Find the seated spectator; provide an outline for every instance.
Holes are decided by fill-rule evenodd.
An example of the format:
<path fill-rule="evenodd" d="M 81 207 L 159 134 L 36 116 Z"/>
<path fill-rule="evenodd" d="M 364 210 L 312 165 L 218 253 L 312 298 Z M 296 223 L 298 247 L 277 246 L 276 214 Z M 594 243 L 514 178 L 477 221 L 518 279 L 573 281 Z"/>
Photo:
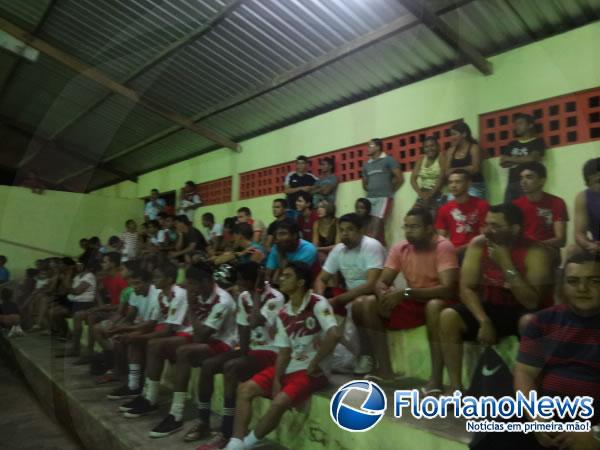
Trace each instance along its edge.
<path fill-rule="evenodd" d="M 286 202 L 288 208 L 295 211 L 297 197 L 300 192 L 310 193 L 312 187 L 318 179 L 318 178 L 308 171 L 309 167 L 309 159 L 305 156 L 301 155 L 296 158 L 296 170 L 287 174 L 284 183 L 284 191 L 286 195 Z M 293 218 L 295 218 L 297 214 L 293 213 Z"/>
<path fill-rule="evenodd" d="M 581 250 L 592 253 L 600 253 L 600 158 L 594 158 L 586 162 L 583 168 L 583 175 L 587 189 L 577 194 L 575 201 L 575 241 Z"/>
<path fill-rule="evenodd" d="M 392 207 L 394 194 L 400 188 L 404 182 L 403 174 L 397 161 L 393 158 L 385 153 L 383 147 L 383 140 L 376 138 L 369 140 L 367 153 L 370 159 L 362 166 L 361 177 L 362 175 L 362 185 L 367 194 L 367 198 L 372 204 L 371 214 L 382 220 L 382 228 L 383 222 L 390 213 Z"/>
<path fill-rule="evenodd" d="M 320 159 L 319 165 L 320 171 L 318 180 L 316 180 L 310 191 L 313 196 L 311 204 L 317 206 L 322 201 L 327 201 L 330 203 L 335 205 L 338 180 L 335 174 L 335 162 L 334 157 L 325 157 Z"/>
<path fill-rule="evenodd" d="M 275 231 L 277 226 L 280 222 L 286 218 L 286 200 L 282 198 L 273 200 L 272 206 L 272 210 L 275 220 L 269 224 L 265 238 L 264 243 L 264 248 L 269 252 L 273 244 Z"/>
<path fill-rule="evenodd" d="M 87 250 L 88 246 L 88 239 L 86 238 L 81 238 L 79 241 L 79 246 L 82 251 L 83 252 L 85 252 Z"/>
<path fill-rule="evenodd" d="M 508 174 L 508 179 L 504 202 L 509 203 L 524 195 L 520 183 L 520 165 L 524 163 L 535 162 L 539 162 L 543 159 L 546 147 L 543 139 L 537 136 L 535 120 L 533 116 L 526 114 L 517 114 L 514 119 L 514 134 L 517 140 L 513 140 L 502 149 L 500 161 L 500 166 L 509 169 Z"/>
<path fill-rule="evenodd" d="M 143 258 L 153 255 L 161 251 L 160 230 L 160 224 L 158 220 L 152 220 L 147 223 L 147 241 L 142 247 L 141 245 L 140 253 Z"/>
<path fill-rule="evenodd" d="M 313 240 L 313 227 L 318 218 L 318 215 L 316 211 L 312 209 L 311 195 L 305 192 L 298 193 L 296 201 L 297 219 L 301 234 L 301 237 L 305 240 L 312 242 Z"/>
<path fill-rule="evenodd" d="M 441 190 L 444 184 L 444 170 L 443 156 L 440 152 L 439 145 L 436 137 L 432 136 L 428 136 L 423 141 L 423 152 L 424 156 L 418 160 L 411 174 L 411 184 L 418 197 L 414 207 L 421 207 L 430 210 L 434 216 L 442 200 Z"/>
<path fill-rule="evenodd" d="M 126 327 L 113 335 L 120 346 L 127 346 L 128 376 L 127 384 L 116 389 L 108 394 L 108 399 L 115 400 L 134 398 L 133 400 L 123 405 L 118 409 L 122 412 L 127 412 L 143 401 L 142 388 L 144 378 L 143 370 L 148 344 L 151 340 L 174 335 L 183 328 L 182 324 L 187 312 L 186 291 L 175 284 L 178 269 L 173 263 L 166 261 L 158 266 L 152 274 L 152 281 L 150 285 L 147 275 L 138 272 L 132 274 L 134 291 L 137 298 L 131 299 L 131 303 L 138 311 L 139 320 L 135 328 Z M 158 305 L 158 311 L 153 313 L 153 305 Z"/>
<path fill-rule="evenodd" d="M 130 219 L 125 222 L 126 229 L 120 236 L 121 241 L 123 242 L 122 255 L 122 263 L 130 259 L 134 259 L 137 257 L 139 249 L 138 248 L 138 240 L 137 223 L 132 219 Z"/>
<path fill-rule="evenodd" d="M 367 329 L 371 345 L 378 367 L 369 377 L 384 382 L 394 381 L 395 377 L 391 366 L 385 329 L 396 330 L 413 328 L 425 324 L 427 311 L 427 328 L 432 364 L 432 377 L 428 386 L 429 391 L 439 387 L 443 368 L 439 337 L 438 321 L 430 321 L 431 312 L 440 311 L 447 302 L 456 298 L 456 289 L 458 274 L 458 262 L 454 246 L 446 239 L 436 234 L 430 212 L 424 209 L 411 209 L 404 218 L 404 227 L 406 240 L 400 241 L 391 248 L 383 269 L 375 288 L 376 297 L 367 297 L 354 312 L 358 325 Z M 407 283 L 405 289 L 397 289 L 394 283 L 396 278 L 401 272 Z"/>
<path fill-rule="evenodd" d="M 452 145 L 447 152 L 448 157 L 444 159 L 445 167 L 444 171 L 446 178 L 456 169 L 464 169 L 470 174 L 471 182 L 469 190 L 469 195 L 484 199 L 486 198 L 486 188 L 485 181 L 482 174 L 482 161 L 483 157 L 482 152 L 477 142 L 472 136 L 470 128 L 465 122 L 459 122 L 450 127 L 450 138 Z"/>
<path fill-rule="evenodd" d="M 213 214 L 209 212 L 202 214 L 202 224 L 206 231 L 206 235 L 208 236 L 208 244 L 212 251 L 215 252 L 219 251 L 221 248 L 221 244 L 223 237 L 223 225 L 215 222 L 215 218 Z"/>
<path fill-rule="evenodd" d="M 254 235 L 253 236 L 253 241 L 259 243 L 262 241 L 262 236 L 265 228 L 264 224 L 261 220 L 257 220 L 253 219 L 252 214 L 250 209 L 246 207 L 242 207 L 237 210 L 237 223 L 246 223 L 250 224 L 253 228 Z"/>
<path fill-rule="evenodd" d="M 7 338 L 11 338 L 25 335 L 21 327 L 21 315 L 18 306 L 13 301 L 13 291 L 7 288 L 2 288 L 0 291 L 0 328 L 4 330 L 8 329 L 6 336 Z"/>
<path fill-rule="evenodd" d="M 385 249 L 377 240 L 363 235 L 361 218 L 356 214 L 350 213 L 339 218 L 339 233 L 341 241 L 328 255 L 322 270 L 315 290 L 321 294 L 325 292 L 325 287 L 335 278 L 338 273 L 344 277 L 346 290 L 339 289 L 337 295 L 329 298 L 329 302 L 337 313 L 346 316 L 346 310 L 350 311 L 351 303 L 354 316 L 354 321 L 358 327 L 360 354 L 355 370 L 356 375 L 364 375 L 371 372 L 374 366 L 374 362 L 371 353 L 366 327 L 362 326 L 360 313 L 365 296 L 375 294 L 375 285 L 381 273 L 385 260 Z"/>
<path fill-rule="evenodd" d="M 234 242 L 234 250 L 225 252 L 210 259 L 214 264 L 218 265 L 227 263 L 237 265 L 252 261 L 257 263 L 261 263 L 265 256 L 265 249 L 259 244 L 252 241 L 253 235 L 253 231 L 251 225 L 247 223 L 239 223 L 234 226 L 233 234 Z"/>
<path fill-rule="evenodd" d="M 102 255 L 106 254 L 110 252 L 115 252 L 121 254 L 123 247 L 123 243 L 118 236 L 114 235 L 109 237 L 108 241 L 106 246 L 102 246 L 99 251 Z"/>
<path fill-rule="evenodd" d="M 6 256 L 4 255 L 0 255 L 0 284 L 2 284 L 6 283 L 10 281 L 10 271 L 5 267 L 8 260 Z"/>
<path fill-rule="evenodd" d="M 162 250 L 173 250 L 177 241 L 178 236 L 177 231 L 175 224 L 175 218 L 167 213 L 162 212 L 158 214 L 158 220 L 160 227 L 157 237 L 158 242 L 160 245 Z"/>
<path fill-rule="evenodd" d="M 36 269 L 29 268 L 25 270 L 25 277 L 19 285 L 17 290 L 16 303 L 20 311 L 22 319 L 22 325 L 26 330 L 32 326 L 33 318 L 33 310 L 34 304 L 32 296 L 35 289 L 36 277 L 37 273 Z"/>
<path fill-rule="evenodd" d="M 203 203 L 198 193 L 196 184 L 192 181 L 187 181 L 183 189 L 182 194 L 181 202 L 178 211 L 178 215 L 186 215 L 191 223 L 194 224 L 195 213 L 196 209 L 200 207 Z"/>
<path fill-rule="evenodd" d="M 592 425 L 600 424 L 600 379 L 598 375 L 598 363 L 600 359 L 600 279 L 600 260 L 592 255 L 580 254 L 567 261 L 562 282 L 563 297 L 567 303 L 542 310 L 534 315 L 533 319 L 524 330 L 514 371 L 514 387 L 526 396 L 532 391 L 537 392 L 538 398 L 545 396 L 565 398 L 565 397 L 588 396 L 594 399 L 594 416 L 590 421 Z M 536 450 L 551 449 L 600 449 L 600 443 L 592 430 L 587 432 L 539 433 L 521 434 L 522 444 L 518 447 Z M 526 415 L 526 421 L 540 420 Z M 555 416 L 553 420 L 561 420 Z"/>
<path fill-rule="evenodd" d="M 223 230 L 222 251 L 233 250 L 233 230 L 238 220 L 237 216 L 225 218 L 223 225 Z"/>
<path fill-rule="evenodd" d="M 223 353 L 207 359 L 203 362 L 198 383 L 198 407 L 199 419 L 196 425 L 183 437 L 186 442 L 206 439 L 211 436 L 210 417 L 210 409 L 214 383 L 214 376 L 219 373 L 223 373 L 223 419 L 220 431 L 208 442 L 200 446 L 197 450 L 213 450 L 223 448 L 232 436 L 237 387 L 240 382 L 244 382 L 257 373 L 275 364 L 277 356 L 277 349 L 274 345 L 273 340 L 276 333 L 276 319 L 285 302 L 285 296 L 268 285 L 264 289 L 261 285 L 260 266 L 250 261 L 237 267 L 237 283 L 240 294 L 238 298 L 236 318 L 240 349 Z"/>
<path fill-rule="evenodd" d="M 275 232 L 275 243 L 271 249 L 267 258 L 266 265 L 266 280 L 269 281 L 277 280 L 279 272 L 284 266 L 285 262 L 302 262 L 318 270 L 316 247 L 312 243 L 300 238 L 300 232 L 297 222 L 287 218 L 280 222 Z"/>
<path fill-rule="evenodd" d="M 277 333 L 274 340 L 274 345 L 279 348 L 275 365 L 267 368 L 252 377 L 238 387 L 233 437 L 225 448 L 229 450 L 240 450 L 251 448 L 277 427 L 284 413 L 291 408 L 304 402 L 313 392 L 326 386 L 328 382 L 326 371 L 321 365 L 325 359 L 334 349 L 341 337 L 338 326 L 330 306 L 324 298 L 311 292 L 312 278 L 311 267 L 299 262 L 291 263 L 283 270 L 280 281 L 281 290 L 289 299 L 277 316 Z M 255 397 L 273 396 L 270 407 L 266 414 L 259 419 L 252 432 L 248 433 L 252 412 L 252 403 Z M 300 313 L 303 320 L 299 322 Z"/>
<path fill-rule="evenodd" d="M 363 234 L 378 240 L 384 247 L 386 244 L 382 220 L 377 217 L 371 215 L 371 202 L 365 198 L 358 198 L 355 203 L 355 212 L 363 221 Z"/>
<path fill-rule="evenodd" d="M 202 253 L 206 253 L 207 245 L 205 238 L 199 230 L 192 225 L 186 215 L 180 215 L 176 217 L 175 222 L 177 229 L 178 237 L 175 249 L 169 253 L 169 257 L 177 259 L 181 262 L 191 263 L 192 255 L 199 252 Z"/>
<path fill-rule="evenodd" d="M 335 204 L 329 202 L 324 200 L 319 203 L 316 211 L 318 219 L 313 223 L 312 241 L 319 252 L 319 256 L 324 258 L 334 247 L 338 241 L 338 221 L 335 215 L 336 211 Z"/>
<path fill-rule="evenodd" d="M 468 245 L 471 240 L 479 235 L 489 208 L 488 202 L 480 198 L 471 196 L 468 192 L 470 185 L 470 175 L 465 169 L 457 169 L 448 176 L 448 190 L 453 198 L 439 209 L 435 223 L 435 227 L 439 234 L 449 239 L 456 248 L 459 259 L 461 262 Z"/>
<path fill-rule="evenodd" d="M 460 291 L 461 304 L 444 309 L 441 314 L 440 323 L 444 361 L 448 372 L 451 392 L 462 389 L 462 350 L 464 341 L 477 341 L 483 345 L 495 345 L 502 337 L 519 334 L 519 322 L 523 315 L 546 306 L 552 281 L 552 272 L 547 252 L 544 247 L 523 237 L 523 213 L 514 203 L 491 206 L 485 220 L 484 234 L 471 241 L 466 252 L 461 270 Z"/>
<path fill-rule="evenodd" d="M 521 190 L 525 194 L 512 202 L 521 209 L 524 218 L 523 233 L 525 238 L 535 241 L 539 241 L 553 250 L 557 266 L 560 260 L 560 249 L 566 244 L 567 224 L 569 218 L 566 205 L 563 199 L 543 191 L 547 176 L 546 167 L 540 162 L 530 162 L 519 165 Z"/>
<path fill-rule="evenodd" d="M 50 311 L 50 317 L 51 321 L 54 325 L 54 329 L 58 330 L 64 336 L 68 336 L 68 327 L 66 321 L 66 317 L 72 317 L 81 312 L 82 313 L 92 308 L 96 305 L 96 293 L 97 283 L 95 275 L 99 268 L 98 264 L 94 258 L 90 258 L 77 261 L 71 287 L 68 292 L 67 297 L 65 302 L 61 304 L 55 303 Z M 80 314 L 79 328 L 74 330 L 74 334 L 79 333 L 78 339 L 73 339 L 73 343 L 77 342 L 76 346 L 80 346 L 79 342 L 81 337 L 81 323 L 83 319 Z"/>
<path fill-rule="evenodd" d="M 151 189 L 151 195 L 148 201 L 146 202 L 144 210 L 144 217 L 145 221 L 154 220 L 158 219 L 158 214 L 164 211 L 166 207 L 166 201 L 162 198 L 160 198 L 160 194 L 158 189 Z"/>

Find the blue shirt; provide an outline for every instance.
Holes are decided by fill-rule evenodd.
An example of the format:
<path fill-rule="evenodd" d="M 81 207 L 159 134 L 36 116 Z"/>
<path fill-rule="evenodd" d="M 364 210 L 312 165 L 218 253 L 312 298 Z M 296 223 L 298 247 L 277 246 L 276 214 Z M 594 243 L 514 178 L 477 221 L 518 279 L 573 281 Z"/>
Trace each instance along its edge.
<path fill-rule="evenodd" d="M 161 198 L 156 199 L 157 206 L 154 206 L 153 202 L 154 201 L 150 200 L 145 204 L 144 213 L 148 218 L 150 220 L 156 220 L 160 212 L 164 209 L 166 205 L 166 201 Z"/>
<path fill-rule="evenodd" d="M 312 267 L 315 262 L 317 257 L 317 249 L 313 244 L 300 238 L 298 247 L 294 251 L 286 253 L 287 262 L 297 261 L 305 263 Z M 279 256 L 277 248 L 277 245 L 274 245 L 269 253 L 266 265 L 267 269 L 276 269 L 280 267 Z"/>
<path fill-rule="evenodd" d="M 10 274 L 9 270 L 4 267 L 0 267 L 0 283 L 4 283 L 9 281 L 10 279 Z"/>

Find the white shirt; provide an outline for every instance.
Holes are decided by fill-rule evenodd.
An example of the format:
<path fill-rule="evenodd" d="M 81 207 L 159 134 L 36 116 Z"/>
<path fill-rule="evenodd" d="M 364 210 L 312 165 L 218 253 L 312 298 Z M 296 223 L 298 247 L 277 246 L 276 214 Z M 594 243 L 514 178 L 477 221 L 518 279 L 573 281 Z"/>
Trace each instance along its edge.
<path fill-rule="evenodd" d="M 345 244 L 341 243 L 337 244 L 328 256 L 323 267 L 324 271 L 332 275 L 341 272 L 344 277 L 348 289 L 353 289 L 367 282 L 367 272 L 371 269 L 382 269 L 384 266 L 386 255 L 385 249 L 379 241 L 367 236 L 363 236 L 360 244 L 352 249 L 347 248 Z"/>
<path fill-rule="evenodd" d="M 221 288 L 216 286 L 212 294 L 206 300 L 199 296 L 197 304 L 190 307 L 189 313 L 194 315 L 195 320 L 199 320 L 204 325 L 211 328 L 216 331 L 211 335 L 211 339 L 220 341 L 228 345 L 232 348 L 238 346 L 238 339 L 237 330 L 235 322 L 236 308 L 236 303 L 230 294 Z M 193 333 L 193 327 L 188 317 L 183 332 Z"/>
<path fill-rule="evenodd" d="M 286 374 L 306 369 L 318 351 L 321 341 L 328 330 L 337 324 L 332 308 L 324 297 L 314 294 L 309 290 L 297 312 L 293 313 L 291 301 L 285 304 L 279 313 L 277 319 L 277 330 L 273 345 L 282 348 L 291 348 L 291 358 L 286 370 Z"/>
<path fill-rule="evenodd" d="M 161 315 L 160 304 L 159 305 L 160 300 L 161 290 L 156 288 L 154 285 L 151 285 L 146 296 L 139 295 L 132 293 L 129 299 L 129 304 L 137 309 L 137 315 L 135 321 L 139 323 L 153 320 L 158 321 Z"/>
<path fill-rule="evenodd" d="M 195 208 L 186 210 L 184 209 L 190 206 L 199 205 L 203 204 L 198 194 L 194 194 L 191 201 L 185 198 L 182 199 L 180 206 L 178 209 L 178 214 L 182 214 L 187 216 L 189 220 L 193 223 L 196 209 Z"/>
<path fill-rule="evenodd" d="M 138 247 L 138 237 L 137 233 L 126 231 L 121 234 L 120 238 L 124 244 L 122 251 L 122 263 L 130 259 L 133 259 L 137 257 Z"/>
<path fill-rule="evenodd" d="M 286 301 L 282 293 L 268 286 L 260 297 L 260 314 L 265 318 L 265 323 L 252 329 L 250 336 L 250 350 L 264 350 L 277 351 L 277 347 L 273 344 L 273 340 L 276 333 L 276 322 L 277 316 Z M 251 295 L 248 291 L 244 291 L 238 297 L 238 304 L 236 321 L 239 326 L 249 326 L 249 317 L 253 308 L 253 300 Z"/>
<path fill-rule="evenodd" d="M 146 203 L 144 209 L 144 213 L 148 218 L 150 220 L 156 220 L 159 213 L 166 205 L 165 199 L 159 198 L 156 201 L 158 206 L 154 206 L 151 199 Z"/>
<path fill-rule="evenodd" d="M 176 331 L 181 331 L 186 327 L 183 325 L 186 317 L 188 307 L 187 298 L 187 291 L 179 286 L 173 285 L 171 289 L 170 295 L 166 295 L 161 290 L 159 303 L 161 312 L 160 317 L 160 323 L 178 326 Z"/>
<path fill-rule="evenodd" d="M 222 224 L 216 223 L 214 223 L 211 229 L 207 228 L 206 228 L 208 235 L 208 239 L 206 239 L 210 241 L 212 240 L 222 236 L 223 234 L 223 228 Z"/>
<path fill-rule="evenodd" d="M 76 289 L 80 285 L 87 282 L 88 286 L 85 291 L 80 294 L 68 294 L 68 299 L 73 302 L 92 302 L 95 300 L 96 290 L 96 277 L 91 272 L 86 272 L 75 275 L 72 282 L 72 288 Z"/>

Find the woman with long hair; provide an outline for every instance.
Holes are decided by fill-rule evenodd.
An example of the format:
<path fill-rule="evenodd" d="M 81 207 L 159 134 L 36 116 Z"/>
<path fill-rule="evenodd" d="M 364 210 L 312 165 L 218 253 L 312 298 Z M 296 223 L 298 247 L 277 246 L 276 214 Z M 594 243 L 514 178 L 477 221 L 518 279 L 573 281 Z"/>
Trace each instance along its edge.
<path fill-rule="evenodd" d="M 444 183 L 444 174 L 443 155 L 440 154 L 439 145 L 436 137 L 432 136 L 427 136 L 423 142 L 423 157 L 417 161 L 411 176 L 411 184 L 418 196 L 414 207 L 421 207 L 431 210 L 434 215 L 435 211 L 440 204 L 442 199 L 441 190 Z"/>
<path fill-rule="evenodd" d="M 463 169 L 470 173 L 471 179 L 471 184 L 469 190 L 469 195 L 485 199 L 486 197 L 486 188 L 485 181 L 482 174 L 482 152 L 477 142 L 473 137 L 469 126 L 463 122 L 456 122 L 450 129 L 450 138 L 452 145 L 448 151 L 445 160 L 445 175 L 446 179 L 455 169 Z"/>

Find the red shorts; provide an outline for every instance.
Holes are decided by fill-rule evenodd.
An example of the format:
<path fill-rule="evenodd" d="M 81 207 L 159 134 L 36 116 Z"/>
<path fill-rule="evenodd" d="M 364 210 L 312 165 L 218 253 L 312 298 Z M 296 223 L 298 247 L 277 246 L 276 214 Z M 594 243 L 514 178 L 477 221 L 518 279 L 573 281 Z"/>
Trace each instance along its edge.
<path fill-rule="evenodd" d="M 193 335 L 187 332 L 176 332 L 174 336 L 183 337 L 188 341 L 186 342 L 191 343 L 193 338 Z"/>
<path fill-rule="evenodd" d="M 277 353 L 273 351 L 267 350 L 249 350 L 248 355 L 256 360 L 259 364 L 260 370 L 264 369 L 271 366 L 274 366 L 277 358 Z"/>
<path fill-rule="evenodd" d="M 318 377 L 312 377 L 307 374 L 305 370 L 295 371 L 284 376 L 282 387 L 282 391 L 291 399 L 293 404 L 298 404 L 304 401 L 315 391 L 323 388 L 328 385 L 328 381 L 326 377 L 322 375 Z M 272 393 L 273 382 L 275 375 L 275 367 L 271 366 L 252 376 L 251 380 L 261 388 L 267 397 L 270 397 Z"/>
<path fill-rule="evenodd" d="M 232 348 L 227 344 L 221 341 L 217 340 L 210 340 L 207 344 L 210 348 L 214 355 L 215 355 L 228 352 L 232 350 Z"/>
<path fill-rule="evenodd" d="M 154 328 L 154 331 L 157 332 L 163 331 L 168 328 L 168 324 L 164 323 L 159 323 L 161 324 L 157 324 Z"/>
<path fill-rule="evenodd" d="M 389 318 L 384 319 L 385 327 L 392 330 L 397 330 L 415 328 L 425 324 L 425 309 L 426 303 L 410 299 L 408 299 L 397 305 L 394 309 L 393 309 Z M 448 306 L 457 303 L 453 300 L 448 300 Z"/>

